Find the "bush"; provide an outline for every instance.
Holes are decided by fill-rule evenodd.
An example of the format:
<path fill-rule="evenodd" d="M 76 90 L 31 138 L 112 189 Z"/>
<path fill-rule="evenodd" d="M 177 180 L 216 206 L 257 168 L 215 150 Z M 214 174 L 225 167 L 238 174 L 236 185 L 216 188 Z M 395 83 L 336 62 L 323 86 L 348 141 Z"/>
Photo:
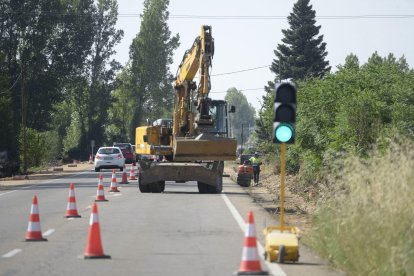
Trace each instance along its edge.
<path fill-rule="evenodd" d="M 58 136 L 56 132 L 52 131 L 40 132 L 35 129 L 27 128 L 26 132 L 27 146 L 27 168 L 37 167 L 54 162 L 59 158 L 59 154 L 60 150 L 58 146 Z M 23 134 L 21 131 L 20 138 L 20 160 L 23 165 L 24 159 Z"/>
<path fill-rule="evenodd" d="M 369 159 L 363 159 L 356 157 L 350 158 L 346 161 L 343 176 L 336 185 L 342 189 L 328 200 L 320 203 L 320 207 L 314 218 L 314 227 L 309 239 L 310 244 L 337 265 L 353 275 L 410 275 L 414 269 L 414 204 L 412 203 L 414 196 L 414 142 L 405 141 L 398 144 L 394 144 L 384 153 L 378 151 Z"/>

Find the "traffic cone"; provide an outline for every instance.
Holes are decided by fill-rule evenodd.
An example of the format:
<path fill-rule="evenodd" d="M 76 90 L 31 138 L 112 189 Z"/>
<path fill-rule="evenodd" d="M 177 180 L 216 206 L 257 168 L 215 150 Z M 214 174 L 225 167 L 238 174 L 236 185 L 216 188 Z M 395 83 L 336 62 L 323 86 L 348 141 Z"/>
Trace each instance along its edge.
<path fill-rule="evenodd" d="M 254 222 L 253 213 L 251 210 L 248 214 L 248 221 L 246 230 L 245 235 L 244 245 L 242 253 L 242 258 L 240 264 L 239 270 L 236 275 L 268 275 L 268 272 L 262 271 L 258 252 L 257 247 L 256 236 L 256 232 Z"/>
<path fill-rule="evenodd" d="M 103 184 L 102 174 L 100 174 L 99 179 L 97 193 L 97 195 L 95 200 L 96 202 L 109 201 L 105 198 Z"/>
<path fill-rule="evenodd" d="M 73 218 L 77 217 L 77 218 L 81 217 L 78 213 L 76 206 L 76 201 L 74 188 L 74 184 L 72 183 L 70 183 L 70 188 L 69 193 L 67 206 L 66 213 L 65 217 L 68 218 L 74 217 Z"/>
<path fill-rule="evenodd" d="M 89 164 L 93 164 L 93 161 L 92 154 L 90 154 L 89 163 Z"/>
<path fill-rule="evenodd" d="M 89 224 L 89 230 L 87 242 L 85 250 L 84 257 L 85 259 L 100 258 L 112 258 L 108 255 L 104 254 L 101 240 L 100 231 L 98 212 L 97 204 L 93 202 L 92 209 Z"/>
<path fill-rule="evenodd" d="M 122 179 L 120 183 L 121 184 L 127 184 L 129 183 L 127 177 L 126 171 L 126 167 L 124 163 L 124 167 L 122 175 Z"/>
<path fill-rule="evenodd" d="M 130 176 L 129 179 L 132 180 L 137 180 L 135 176 L 135 170 L 134 172 L 135 163 L 132 163 L 130 172 Z"/>
<path fill-rule="evenodd" d="M 32 202 L 27 231 L 25 240 L 28 241 L 46 241 L 48 240 L 42 237 L 40 222 L 40 218 L 38 206 L 37 196 L 34 196 Z"/>
<path fill-rule="evenodd" d="M 114 169 L 112 173 L 112 178 L 109 192 L 121 192 L 118 189 L 117 183 L 116 180 L 116 172 Z"/>

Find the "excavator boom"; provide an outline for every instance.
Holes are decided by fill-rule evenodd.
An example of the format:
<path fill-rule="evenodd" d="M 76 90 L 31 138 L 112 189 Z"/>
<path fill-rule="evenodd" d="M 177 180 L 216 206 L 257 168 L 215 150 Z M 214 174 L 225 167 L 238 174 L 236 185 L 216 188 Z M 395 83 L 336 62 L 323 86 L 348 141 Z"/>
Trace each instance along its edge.
<path fill-rule="evenodd" d="M 173 132 L 174 136 L 173 143 L 174 160 L 179 161 L 214 160 L 234 160 L 237 146 L 236 140 L 225 137 L 217 137 L 208 134 L 215 128 L 216 122 L 222 120 L 221 116 L 227 116 L 226 113 L 220 112 L 213 113 L 218 110 L 212 103 L 213 101 L 208 97 L 211 88 L 210 73 L 210 69 L 214 52 L 214 41 L 211 26 L 201 26 L 201 35 L 196 38 L 191 48 L 187 50 L 180 65 L 175 81 L 176 99 L 174 114 L 174 125 Z M 198 86 L 192 81 L 198 72 L 199 85 Z"/>

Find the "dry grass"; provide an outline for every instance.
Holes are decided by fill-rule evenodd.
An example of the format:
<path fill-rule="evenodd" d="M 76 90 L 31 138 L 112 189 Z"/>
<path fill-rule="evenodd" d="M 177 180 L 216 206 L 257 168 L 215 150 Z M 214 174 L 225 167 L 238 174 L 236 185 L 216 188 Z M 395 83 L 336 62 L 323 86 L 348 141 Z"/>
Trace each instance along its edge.
<path fill-rule="evenodd" d="M 394 145 L 384 154 L 376 154 L 367 161 L 356 158 L 351 159 L 346 162 L 344 173 L 341 183 L 337 183 L 341 191 L 321 204 L 314 218 L 313 229 L 309 241 L 313 247 L 326 256 L 336 265 L 347 271 L 351 275 L 414 275 L 414 144 L 410 142 L 405 142 L 400 145 Z"/>

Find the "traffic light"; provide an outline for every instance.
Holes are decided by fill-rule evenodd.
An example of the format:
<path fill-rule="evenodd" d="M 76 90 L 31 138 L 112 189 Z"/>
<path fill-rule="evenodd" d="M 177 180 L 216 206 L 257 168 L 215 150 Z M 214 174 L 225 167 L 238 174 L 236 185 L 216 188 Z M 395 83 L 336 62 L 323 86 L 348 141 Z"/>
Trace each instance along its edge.
<path fill-rule="evenodd" d="M 295 132 L 296 110 L 296 87 L 293 83 L 287 82 L 282 83 L 277 83 L 275 87 L 274 105 L 273 124 L 273 143 L 279 143 L 293 144 L 295 139 Z"/>

